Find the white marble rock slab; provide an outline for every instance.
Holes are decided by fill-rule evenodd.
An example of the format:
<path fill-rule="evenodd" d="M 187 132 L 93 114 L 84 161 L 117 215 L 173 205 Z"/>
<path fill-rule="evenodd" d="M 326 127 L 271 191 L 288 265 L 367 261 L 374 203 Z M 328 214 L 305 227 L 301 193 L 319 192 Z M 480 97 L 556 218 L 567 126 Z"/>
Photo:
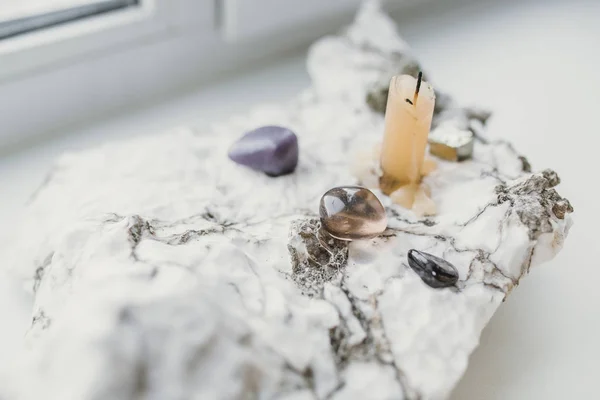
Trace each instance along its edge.
<path fill-rule="evenodd" d="M 469 357 L 492 314 L 530 268 L 554 256 L 560 250 L 571 223 L 571 205 L 553 189 L 559 178 L 550 170 L 531 175 L 528 163 L 505 141 L 485 138 L 483 127 L 487 113 L 456 107 L 448 98 L 439 96 L 435 125 L 442 130 L 445 122 L 477 131 L 474 159 L 460 163 L 440 162 L 439 169 L 426 178 L 438 207 L 438 216 L 422 219 L 382 198 L 388 210 L 389 228 L 380 238 L 344 245 L 336 242 L 325 247 L 315 241 L 319 196 L 333 186 L 357 183 L 351 172 L 355 152 L 381 141 L 384 115 L 370 109 L 382 101 L 390 75 L 417 67 L 391 21 L 370 2 L 342 35 L 322 39 L 311 48 L 307 66 L 314 84 L 288 104 L 264 106 L 214 127 L 182 128 L 160 135 L 113 143 L 60 157 L 46 182 L 34 196 L 4 264 L 24 277 L 35 294 L 32 325 L 28 335 L 28 351 L 14 368 L 14 376 L 0 387 L 1 398 L 28 399 L 333 399 L 446 399 L 466 368 Z M 295 174 L 274 179 L 232 163 L 227 157 L 227 147 L 245 131 L 267 124 L 285 125 L 299 134 L 300 162 Z M 412 247 L 446 258 L 458 268 L 460 279 L 456 289 L 435 289 L 426 286 L 407 265 L 406 254 Z"/>

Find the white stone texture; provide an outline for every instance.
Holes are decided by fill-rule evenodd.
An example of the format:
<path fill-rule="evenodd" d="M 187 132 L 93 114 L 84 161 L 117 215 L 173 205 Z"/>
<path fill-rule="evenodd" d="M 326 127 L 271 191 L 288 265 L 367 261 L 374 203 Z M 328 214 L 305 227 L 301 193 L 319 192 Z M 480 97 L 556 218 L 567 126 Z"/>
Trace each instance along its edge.
<path fill-rule="evenodd" d="M 36 295 L 27 352 L 13 369 L 14 377 L 0 387 L 0 397 L 23 399 L 337 399 L 445 399 L 463 373 L 482 330 L 499 305 L 531 267 L 557 254 L 570 227 L 570 205 L 553 190 L 559 179 L 551 171 L 530 175 L 526 161 L 506 142 L 483 138 L 483 113 L 457 107 L 440 95 L 437 120 L 455 120 L 457 126 L 477 128 L 474 159 L 459 163 L 440 161 L 438 169 L 426 178 L 439 215 L 423 219 L 380 196 L 388 210 L 389 228 L 380 238 L 349 244 L 317 241 L 319 198 L 330 187 L 357 183 L 351 168 L 354 153 L 379 143 L 383 130 L 383 115 L 372 110 L 364 100 L 391 77 L 412 62 L 392 22 L 370 2 L 344 34 L 318 41 L 309 52 L 308 66 L 314 85 L 288 104 L 261 107 L 214 127 L 176 129 L 166 134 L 114 143 L 60 157 L 47 181 L 33 197 L 4 265 L 25 278 Z M 294 174 L 274 179 L 237 165 L 227 159 L 227 147 L 244 132 L 268 123 L 291 127 L 300 137 L 300 163 Z M 406 253 L 413 247 L 445 258 L 456 266 L 461 280 L 454 289 L 431 289 L 407 266 Z"/>

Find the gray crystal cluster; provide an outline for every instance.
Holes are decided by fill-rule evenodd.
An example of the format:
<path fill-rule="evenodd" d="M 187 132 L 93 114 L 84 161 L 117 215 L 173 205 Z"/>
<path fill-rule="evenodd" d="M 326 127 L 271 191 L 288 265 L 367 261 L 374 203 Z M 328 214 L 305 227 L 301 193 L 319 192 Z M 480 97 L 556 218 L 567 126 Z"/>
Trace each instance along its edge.
<path fill-rule="evenodd" d="M 292 278 L 305 294 L 310 296 L 321 295 L 325 283 L 332 281 L 339 281 L 343 275 L 343 269 L 347 266 L 348 252 L 348 243 L 334 238 L 324 231 L 319 220 L 312 218 L 294 220 L 291 225 L 288 248 L 293 268 Z"/>
<path fill-rule="evenodd" d="M 354 152 L 380 142 L 385 120 L 365 100 L 377 84 L 406 67 L 408 50 L 391 21 L 371 3 L 362 9 L 354 24 L 338 36 L 323 38 L 312 47 L 307 62 L 313 85 L 289 103 L 259 107 L 245 115 L 215 126 L 184 128 L 156 136 L 133 139 L 61 156 L 44 186 L 36 194 L 3 261 L 15 273 L 21 275 L 34 296 L 31 327 L 27 334 L 28 349 L 0 383 L 0 398 L 36 399 L 217 399 L 338 400 L 446 399 L 467 366 L 468 358 L 492 314 L 530 268 L 554 256 L 560 250 L 571 223 L 569 202 L 555 191 L 559 179 L 551 170 L 532 174 L 528 163 L 509 143 L 484 136 L 483 124 L 487 114 L 440 100 L 436 120 L 474 129 L 477 138 L 473 158 L 458 164 L 440 161 L 439 168 L 426 179 L 438 208 L 437 216 L 421 218 L 379 197 L 387 209 L 388 229 L 377 238 L 346 243 L 322 235 L 318 214 L 319 199 L 330 187 L 356 184 L 349 163 Z M 227 156 L 230 145 L 243 133 L 264 125 L 286 126 L 299 136 L 300 158 L 295 173 L 275 178 L 235 164 Z M 445 259 L 457 268 L 458 280 L 452 288 L 430 288 L 407 264 L 407 253 L 414 248 Z"/>

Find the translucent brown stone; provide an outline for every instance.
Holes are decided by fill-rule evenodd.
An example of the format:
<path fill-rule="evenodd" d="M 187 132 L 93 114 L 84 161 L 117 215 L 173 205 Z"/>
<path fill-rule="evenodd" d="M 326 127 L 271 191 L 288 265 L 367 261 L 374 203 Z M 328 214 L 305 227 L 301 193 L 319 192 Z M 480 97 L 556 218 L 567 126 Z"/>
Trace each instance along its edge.
<path fill-rule="evenodd" d="M 320 203 L 320 215 L 322 226 L 331 236 L 343 240 L 350 240 L 371 238 L 380 234 L 386 229 L 387 221 L 385 210 L 378 198 L 368 189 L 357 186 L 344 186 L 331 189 L 322 196 Z"/>

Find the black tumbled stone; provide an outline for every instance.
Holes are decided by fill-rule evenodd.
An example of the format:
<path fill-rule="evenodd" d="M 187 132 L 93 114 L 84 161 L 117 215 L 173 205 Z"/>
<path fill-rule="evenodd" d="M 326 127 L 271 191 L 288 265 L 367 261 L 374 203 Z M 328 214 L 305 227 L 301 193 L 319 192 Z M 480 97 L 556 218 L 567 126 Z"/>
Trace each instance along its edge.
<path fill-rule="evenodd" d="M 427 285 L 433 288 L 443 288 L 453 286 L 458 280 L 458 273 L 456 269 L 452 264 L 445 260 L 430 254 L 413 249 L 408 252 L 408 259 L 409 265 L 421 278 Z"/>

